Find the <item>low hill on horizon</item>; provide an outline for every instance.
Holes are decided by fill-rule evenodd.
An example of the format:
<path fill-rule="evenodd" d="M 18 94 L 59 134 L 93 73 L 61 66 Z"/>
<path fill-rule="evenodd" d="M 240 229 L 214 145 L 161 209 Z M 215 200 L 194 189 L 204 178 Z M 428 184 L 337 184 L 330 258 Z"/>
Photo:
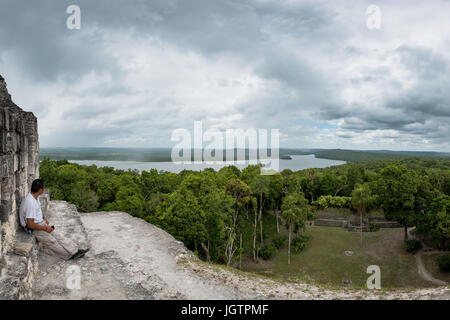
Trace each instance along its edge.
<path fill-rule="evenodd" d="M 100 147 L 62 147 L 60 148 L 40 148 L 39 155 L 41 160 L 47 157 L 53 160 L 88 160 L 111 161 L 126 161 L 149 162 L 171 162 L 171 148 L 122 148 Z M 420 151 L 403 151 L 381 150 L 358 150 L 336 149 L 313 149 L 291 148 L 280 148 L 279 153 L 280 158 L 286 158 L 286 156 L 299 155 L 309 155 L 314 154 L 316 158 L 353 162 L 362 161 L 391 160 L 400 160 L 410 158 L 419 158 L 450 159 L 450 153 L 442 152 Z M 245 152 L 247 159 L 250 151 L 246 149 Z"/>

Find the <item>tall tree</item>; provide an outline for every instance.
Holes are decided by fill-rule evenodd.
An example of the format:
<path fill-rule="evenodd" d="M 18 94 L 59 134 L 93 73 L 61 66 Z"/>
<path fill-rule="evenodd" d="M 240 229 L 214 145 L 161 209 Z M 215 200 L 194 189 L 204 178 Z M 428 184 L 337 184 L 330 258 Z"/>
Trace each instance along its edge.
<path fill-rule="evenodd" d="M 417 229 L 418 233 L 429 235 L 432 241 L 436 243 L 441 249 L 446 249 L 448 241 L 450 240 L 450 196 L 442 194 L 441 195 L 432 200 L 431 204 L 426 211 L 424 217 L 417 222 Z"/>
<path fill-rule="evenodd" d="M 295 224 L 299 224 L 302 225 L 306 222 L 308 210 L 308 201 L 303 194 L 290 194 L 283 198 L 282 207 L 282 217 L 286 224 L 288 231 L 288 264 L 290 264 L 291 242 L 292 235 Z"/>
<path fill-rule="evenodd" d="M 228 266 L 231 262 L 231 260 L 237 249 L 235 245 L 237 221 L 239 213 L 242 207 L 251 200 L 250 196 L 251 192 L 250 187 L 246 183 L 239 179 L 235 178 L 231 178 L 225 185 L 225 190 L 228 195 L 230 195 L 233 200 L 234 212 L 233 210 L 232 225 L 226 228 L 228 236 L 228 239 L 226 245 L 225 253 L 227 264 Z"/>
<path fill-rule="evenodd" d="M 253 177 L 250 186 L 253 194 L 257 197 L 258 201 L 258 211 L 259 209 L 258 219 L 260 226 L 260 237 L 261 247 L 263 244 L 263 222 L 262 220 L 264 205 L 265 207 L 267 195 L 269 191 L 269 176 L 258 174 Z"/>
<path fill-rule="evenodd" d="M 404 234 L 406 240 L 408 237 L 407 226 L 414 221 L 414 217 L 415 195 L 417 191 L 418 182 L 416 173 L 401 165 L 391 165 L 382 169 L 379 174 L 379 179 L 377 185 L 377 193 L 381 204 L 387 218 L 395 220 L 404 226 Z"/>
<path fill-rule="evenodd" d="M 284 178 L 284 192 L 285 194 L 290 193 L 298 193 L 302 191 L 302 184 L 306 179 L 307 178 L 303 177 L 297 173 L 291 173 L 293 174 L 286 175 Z"/>
<path fill-rule="evenodd" d="M 351 195 L 351 201 L 353 206 L 357 211 L 360 217 L 360 235 L 361 247 L 362 245 L 362 237 L 363 221 L 363 217 L 366 213 L 367 208 L 370 204 L 371 198 L 371 193 L 369 185 L 367 183 L 363 184 L 356 184 L 354 189 Z"/>
<path fill-rule="evenodd" d="M 351 164 L 346 173 L 345 179 L 346 181 L 346 195 L 350 195 L 354 188 L 357 183 L 361 184 L 364 182 L 365 174 L 365 168 L 358 164 Z"/>
<path fill-rule="evenodd" d="M 274 212 L 276 220 L 277 232 L 278 233 L 280 232 L 279 227 L 279 221 L 280 209 L 284 188 L 284 180 L 282 175 L 278 173 L 269 177 L 270 182 L 269 183 L 269 191 L 268 196 L 270 205 Z"/>
<path fill-rule="evenodd" d="M 250 199 L 249 198 L 251 191 L 249 186 L 241 180 L 236 178 L 233 178 L 226 183 L 225 187 L 226 193 L 233 197 L 234 202 L 233 227 L 235 229 L 239 211 Z"/>

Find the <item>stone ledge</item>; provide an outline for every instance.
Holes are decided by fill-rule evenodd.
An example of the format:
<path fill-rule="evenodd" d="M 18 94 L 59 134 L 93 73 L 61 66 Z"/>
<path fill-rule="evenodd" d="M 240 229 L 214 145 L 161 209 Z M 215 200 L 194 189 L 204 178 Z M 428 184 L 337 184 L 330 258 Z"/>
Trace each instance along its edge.
<path fill-rule="evenodd" d="M 314 225 L 317 226 L 337 227 L 341 227 L 343 228 L 346 226 L 347 222 L 347 220 L 342 220 L 324 219 L 318 219 L 314 220 Z"/>
<path fill-rule="evenodd" d="M 34 236 L 26 234 L 23 230 L 18 230 L 15 239 L 12 249 L 5 255 L 2 269 L 5 271 L 0 276 L 0 300 L 15 300 L 32 299 L 32 289 L 36 273 L 38 269 L 38 258 L 37 258 L 39 247 L 37 242 L 34 237 Z"/>
<path fill-rule="evenodd" d="M 383 228 L 400 228 L 403 226 L 397 222 L 393 221 L 377 221 L 373 223 L 375 223 L 376 227 Z"/>
<path fill-rule="evenodd" d="M 37 257 L 39 246 L 34 236 L 29 234 L 26 234 L 22 228 L 18 228 L 16 232 L 13 244 L 9 251 L 0 262 L 0 269 L 4 271 L 0 273 L 0 300 L 15 300 L 32 299 L 32 289 L 34 280 L 38 267 L 38 261 Z"/>
<path fill-rule="evenodd" d="M 13 247 L 13 253 L 17 254 L 16 255 L 28 257 L 30 254 L 33 248 L 33 244 L 32 243 L 16 242 Z"/>
<path fill-rule="evenodd" d="M 11 251 L 13 253 L 20 256 L 24 256 L 29 257 L 32 252 L 34 248 L 39 249 L 38 243 L 36 239 L 32 234 L 28 234 L 21 228 L 19 228 L 16 232 L 16 234 L 14 240 L 14 244 Z"/>

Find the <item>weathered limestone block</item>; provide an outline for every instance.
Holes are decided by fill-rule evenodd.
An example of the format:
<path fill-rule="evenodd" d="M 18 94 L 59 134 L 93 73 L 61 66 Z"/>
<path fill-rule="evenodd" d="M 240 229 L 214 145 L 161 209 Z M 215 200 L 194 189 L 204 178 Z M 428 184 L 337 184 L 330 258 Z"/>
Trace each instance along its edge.
<path fill-rule="evenodd" d="M 35 274 L 37 270 L 37 256 L 35 252 L 33 252 L 34 256 L 29 258 L 15 255 L 9 255 L 6 264 L 3 279 L 0 279 L 0 300 L 4 299 L 8 300 L 27 299 L 32 299 L 32 288 Z"/>
<path fill-rule="evenodd" d="M 21 151 L 22 152 L 23 152 L 28 155 L 29 148 L 28 147 L 28 140 L 25 134 L 23 136 L 22 134 L 21 140 L 21 144 L 19 148 Z"/>
<path fill-rule="evenodd" d="M 3 77 L 0 74 L 0 102 L 4 100 L 10 100 L 11 98 L 6 88 L 6 84 Z"/>
<path fill-rule="evenodd" d="M 1 157 L 1 178 L 6 178 L 10 176 L 13 172 L 13 166 L 12 162 L 13 162 L 11 154 L 3 154 Z"/>
<path fill-rule="evenodd" d="M 24 257 L 22 257 L 26 259 L 22 259 L 16 261 L 16 262 L 10 265 L 10 270 L 7 272 L 12 276 L 22 278 L 22 279 L 26 277 L 28 272 L 28 260 Z"/>
<path fill-rule="evenodd" d="M 39 200 L 41 205 L 41 209 L 45 217 L 47 210 L 50 200 L 49 190 L 45 190 L 43 194 L 39 196 Z"/>
<path fill-rule="evenodd" d="M 14 300 L 18 298 L 19 294 L 20 281 L 19 278 L 15 277 L 7 277 L 0 281 L 0 299 L 9 300 Z"/>
<path fill-rule="evenodd" d="M 8 176 L 10 177 L 3 178 L 0 183 L 2 192 L 2 200 L 8 199 L 11 197 L 12 191 L 13 190 L 15 189 L 15 178 L 11 177 L 13 176 Z"/>
<path fill-rule="evenodd" d="M 3 126 L 2 130 L 3 129 L 6 133 L 8 131 L 10 126 L 9 127 L 10 120 L 9 113 L 8 109 L 3 109 L 2 114 L 3 124 L 2 122 Z"/>
<path fill-rule="evenodd" d="M 19 155 L 16 153 L 15 153 L 12 158 L 13 160 L 13 171 L 16 172 L 19 170 Z"/>
<path fill-rule="evenodd" d="M 33 244 L 31 243 L 17 242 L 14 244 L 13 251 L 14 253 L 18 255 L 28 257 L 33 247 Z"/>
<path fill-rule="evenodd" d="M 6 152 L 10 153 L 13 152 L 13 136 L 10 131 L 7 131 L 6 136 Z"/>
<path fill-rule="evenodd" d="M 32 289 L 35 276 L 38 270 L 38 245 L 35 238 L 19 230 L 16 234 L 16 241 L 13 248 L 0 261 L 0 300 L 5 299 L 11 300 L 22 299 L 32 299 Z"/>
<path fill-rule="evenodd" d="M 2 154 L 6 152 L 6 140 L 7 132 L 4 128 L 3 125 L 3 121 L 1 121 L 0 124 L 0 151 Z M 2 114 L 1 112 L 0 115 L 0 120 L 3 119 Z"/>
<path fill-rule="evenodd" d="M 26 152 L 20 152 L 19 155 L 19 165 L 21 173 L 25 171 L 23 170 L 28 167 L 28 156 Z"/>
<path fill-rule="evenodd" d="M 0 220 L 1 222 L 5 222 L 9 220 L 9 216 L 12 211 L 12 202 L 14 202 L 10 199 L 6 199 L 8 200 L 1 200 L 0 203 Z"/>
<path fill-rule="evenodd" d="M 8 220 L 7 222 L 2 223 L 1 238 L 2 239 L 3 253 L 4 254 L 9 251 L 10 251 L 12 245 L 14 241 L 15 231 L 12 227 Z"/>
<path fill-rule="evenodd" d="M 27 299 L 31 297 L 31 287 L 37 267 L 37 244 L 33 237 L 25 234 L 19 227 L 19 221 L 18 214 L 20 203 L 30 188 L 32 181 L 38 177 L 39 171 L 39 157 L 38 153 L 39 147 L 38 139 L 37 118 L 30 112 L 25 112 L 12 102 L 4 80 L 0 75 L 0 299 Z"/>

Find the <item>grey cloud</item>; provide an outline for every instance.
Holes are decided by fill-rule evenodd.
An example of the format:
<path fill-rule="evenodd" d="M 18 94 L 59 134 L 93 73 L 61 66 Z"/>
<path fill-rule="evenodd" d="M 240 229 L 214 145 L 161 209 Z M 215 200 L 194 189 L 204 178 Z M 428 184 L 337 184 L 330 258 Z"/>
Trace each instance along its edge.
<path fill-rule="evenodd" d="M 400 57 L 400 63 L 412 74 L 417 84 L 409 88 L 401 90 L 402 84 L 391 80 L 392 74 L 386 67 L 369 69 L 366 73 L 370 75 L 361 79 L 352 81 L 352 85 L 359 85 L 363 82 L 369 82 L 379 83 L 385 87 L 396 87 L 400 90 L 386 92 L 380 105 L 376 105 L 372 109 L 356 105 L 350 109 L 327 108 L 322 110 L 322 114 L 326 119 L 339 118 L 344 119 L 342 129 L 359 132 L 370 130 L 395 130 L 401 133 L 411 134 L 441 141 L 448 140 L 448 126 L 450 114 L 450 93 L 448 89 L 450 85 L 449 67 L 450 63 L 446 58 L 430 49 L 424 47 L 402 46 L 390 54 Z"/>
<path fill-rule="evenodd" d="M 86 120 L 93 119 L 99 116 L 104 115 L 108 113 L 109 109 L 108 107 L 95 107 L 91 105 L 82 104 L 84 105 L 80 105 L 73 109 L 68 110 L 63 113 L 62 118 L 68 120 Z"/>
<path fill-rule="evenodd" d="M 11 55 L 27 73 L 28 77 L 33 77 L 38 81 L 54 81 L 61 77 L 68 81 L 76 81 L 82 75 L 92 71 L 101 73 L 110 72 L 117 68 L 112 57 L 104 50 L 96 35 L 88 32 L 83 29 L 75 34 L 66 28 L 66 20 L 68 16 L 65 10 L 72 1 L 54 1 L 46 0 L 32 3 L 18 0 L 20 1 L 2 1 L 2 10 L 0 10 L 0 49 L 2 53 Z"/>
<path fill-rule="evenodd" d="M 128 135 L 133 135 L 133 132 L 126 128 L 87 128 L 85 122 L 81 122 L 75 127 L 65 128 L 62 130 L 54 131 L 51 137 L 40 138 L 42 147 L 42 143 L 47 144 L 47 146 L 79 146 L 94 147 L 103 145 L 106 138 L 118 136 L 122 137 Z"/>
<path fill-rule="evenodd" d="M 408 68 L 414 71 L 421 79 L 426 80 L 430 80 L 436 77 L 436 75 L 447 75 L 448 80 L 448 61 L 444 57 L 439 54 L 434 52 L 428 48 L 419 46 L 413 46 L 401 45 L 396 51 L 400 56 L 403 64 Z"/>
<path fill-rule="evenodd" d="M 61 121 L 81 122 L 91 120 L 104 120 L 100 128 L 76 131 L 72 135 L 73 145 L 101 145 L 105 139 L 117 139 L 122 136 L 170 137 L 170 130 L 180 126 L 190 128 L 193 120 L 228 117 L 236 117 L 235 126 L 245 126 L 282 128 L 296 136 L 293 128 L 303 121 L 320 122 L 339 121 L 337 138 L 351 140 L 358 134 L 379 130 L 394 130 L 398 135 L 386 133 L 385 137 L 404 143 L 413 136 L 448 144 L 450 108 L 450 64 L 447 53 L 431 47 L 419 47 L 406 42 L 396 48 L 390 48 L 388 32 L 370 33 L 366 30 L 356 31 L 361 26 L 350 23 L 364 21 L 366 8 L 370 1 L 364 1 L 353 7 L 347 7 L 322 1 L 303 1 L 299 2 L 243 0 L 224 1 L 180 0 L 116 0 L 80 0 L 76 2 L 82 9 L 82 29 L 76 33 L 65 28 L 67 6 L 74 2 L 69 0 L 58 1 L 44 0 L 38 2 L 3 0 L 0 12 L 0 67 L 25 76 L 23 81 L 65 85 L 68 100 L 75 93 L 95 102 L 71 105 L 62 115 Z M 151 38 L 186 55 L 193 53 L 212 63 L 219 63 L 223 60 L 247 68 L 251 75 L 272 86 L 262 89 L 252 83 L 255 93 L 236 101 L 235 107 L 224 112 L 211 109 L 206 112 L 204 106 L 188 106 L 175 89 L 165 96 L 154 97 L 149 94 L 153 88 L 145 92 L 133 89 L 133 83 L 127 83 L 131 71 L 119 63 L 120 53 L 110 51 L 110 44 L 119 41 L 115 34 L 125 35 L 131 43 L 141 44 Z M 382 98 L 376 103 L 369 104 L 372 92 L 368 90 L 367 101 L 345 102 L 340 94 L 349 86 L 365 93 L 367 86 Z M 373 61 L 364 62 L 364 57 L 374 53 L 368 49 L 372 41 L 379 43 L 377 58 L 398 58 L 398 65 L 373 65 Z M 92 73 L 108 79 L 77 92 L 70 86 Z M 396 68 L 400 66 L 410 72 L 417 82 L 413 87 L 406 86 L 407 79 L 397 77 Z M 238 80 L 225 78 L 217 82 L 222 88 L 239 90 L 244 84 Z M 347 71 L 344 66 L 352 66 L 354 61 L 363 61 L 356 70 Z M 65 133 L 57 132 L 62 136 L 52 140 L 54 145 L 64 142 Z M 161 87 L 171 87 L 171 79 L 161 79 Z M 48 106 L 41 107 L 41 114 L 52 113 Z M 6 62 L 13 63 L 11 68 L 4 67 Z M 416 10 L 410 6 L 404 10 Z M 353 18 L 361 13 L 360 19 Z"/>

